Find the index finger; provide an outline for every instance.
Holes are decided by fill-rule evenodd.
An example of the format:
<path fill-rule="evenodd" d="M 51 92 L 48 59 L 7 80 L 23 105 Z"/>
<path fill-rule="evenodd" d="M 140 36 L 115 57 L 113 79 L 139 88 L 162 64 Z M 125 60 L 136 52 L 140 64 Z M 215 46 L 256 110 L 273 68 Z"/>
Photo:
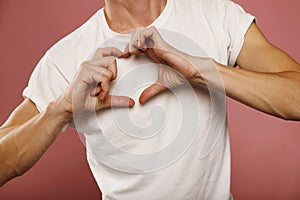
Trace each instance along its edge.
<path fill-rule="evenodd" d="M 143 104 L 158 94 L 164 91 L 165 90 L 167 89 L 162 85 L 158 83 L 154 83 L 144 90 L 140 96 L 139 101 L 142 105 Z"/>
<path fill-rule="evenodd" d="M 116 59 L 118 58 L 115 58 L 107 67 L 107 69 L 111 71 L 113 74 L 112 80 L 116 79 L 117 75 L 117 66 Z"/>
<path fill-rule="evenodd" d="M 103 48 L 98 48 L 92 58 L 93 59 L 98 59 L 96 58 L 111 56 L 118 57 L 122 56 L 123 52 L 118 49 L 115 47 L 107 47 Z"/>

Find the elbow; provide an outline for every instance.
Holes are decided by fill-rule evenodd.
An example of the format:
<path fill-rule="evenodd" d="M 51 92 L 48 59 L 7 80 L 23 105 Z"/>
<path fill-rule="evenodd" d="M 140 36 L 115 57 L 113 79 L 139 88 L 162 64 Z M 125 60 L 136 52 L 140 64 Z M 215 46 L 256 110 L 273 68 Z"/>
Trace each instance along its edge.
<path fill-rule="evenodd" d="M 278 117 L 286 121 L 300 121 L 300 108 L 297 109 L 296 107 L 298 106 L 293 107 L 295 108 L 288 109 L 284 111 L 277 114 Z"/>
<path fill-rule="evenodd" d="M 288 115 L 282 115 L 282 114 L 278 116 L 279 118 L 285 121 L 294 121 L 297 120 L 292 117 Z"/>
<path fill-rule="evenodd" d="M 5 183 L 7 183 L 1 180 L 0 181 L 0 189 Z"/>
<path fill-rule="evenodd" d="M 4 167 L 3 163 L 2 166 L 0 168 L 0 187 L 1 187 L 7 183 L 9 181 L 17 177 L 24 175 L 27 170 L 19 170 L 13 167 L 6 165 Z"/>
<path fill-rule="evenodd" d="M 3 176 L 1 173 L 0 177 L 1 175 L 0 180 L 0 188 L 5 185 L 8 181 L 12 179 L 13 178 L 8 178 L 7 176 Z"/>
<path fill-rule="evenodd" d="M 276 100 L 272 103 L 267 104 L 269 112 L 269 114 L 273 115 L 273 116 L 277 117 L 286 121 L 300 121 L 300 96 L 298 97 L 283 97 L 275 99 Z"/>
<path fill-rule="evenodd" d="M 0 188 L 8 181 L 5 181 L 4 176 L 3 178 L 1 174 L 0 177 Z"/>
<path fill-rule="evenodd" d="M 0 187 L 1 187 L 6 183 L 12 179 L 18 176 L 16 175 L 10 171 L 6 170 L 2 170 L 1 168 L 0 181 Z"/>
<path fill-rule="evenodd" d="M 281 116 L 279 117 L 285 121 L 300 121 L 300 117 L 298 116 L 288 115 L 284 115 L 286 116 Z"/>

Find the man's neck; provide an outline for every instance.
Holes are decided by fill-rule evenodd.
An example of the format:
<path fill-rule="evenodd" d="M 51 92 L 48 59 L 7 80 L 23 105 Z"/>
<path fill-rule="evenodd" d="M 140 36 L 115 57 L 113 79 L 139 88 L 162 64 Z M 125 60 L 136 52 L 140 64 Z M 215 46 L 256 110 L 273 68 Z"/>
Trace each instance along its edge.
<path fill-rule="evenodd" d="M 167 0 L 105 0 L 105 5 L 104 9 L 107 22 L 109 26 L 113 31 L 121 33 L 127 32 L 133 29 L 140 27 L 145 27 L 149 25 L 160 15 L 164 8 L 166 4 Z"/>

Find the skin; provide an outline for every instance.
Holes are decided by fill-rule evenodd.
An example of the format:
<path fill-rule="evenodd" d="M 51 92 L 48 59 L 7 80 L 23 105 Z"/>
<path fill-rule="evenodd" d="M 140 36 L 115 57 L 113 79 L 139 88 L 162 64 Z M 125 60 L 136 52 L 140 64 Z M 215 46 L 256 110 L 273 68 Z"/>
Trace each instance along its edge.
<path fill-rule="evenodd" d="M 205 59 L 188 55 L 174 48 L 165 42 L 158 32 L 155 27 L 145 28 L 140 28 L 134 34 L 127 50 L 128 55 L 140 53 L 142 52 L 147 54 L 154 60 L 159 63 L 167 64 L 178 72 L 190 82 L 194 84 L 205 85 L 205 80 L 201 75 L 201 73 L 209 74 L 214 72 L 210 69 L 217 69 L 221 76 L 223 81 L 223 85 L 213 79 L 206 78 L 210 86 L 219 89 L 222 93 L 224 86 L 226 95 L 258 110 L 283 119 L 290 120 L 300 120 L 300 67 L 298 63 L 281 50 L 269 43 L 257 26 L 253 23 L 250 27 L 245 37 L 245 41 L 240 54 L 236 62 L 241 68 L 228 67 L 218 63 L 212 59 Z M 144 103 L 154 96 L 169 88 L 161 81 L 168 78 L 169 73 L 164 73 L 165 77 L 159 77 L 158 81 L 144 91 L 140 97 L 140 103 Z"/>
<path fill-rule="evenodd" d="M 101 110 L 110 107 L 126 107 L 134 105 L 134 101 L 128 97 L 116 96 L 109 95 L 109 85 L 111 81 L 115 79 L 117 74 L 115 58 L 121 56 L 122 52 L 115 48 L 107 48 L 103 49 L 98 49 L 91 60 L 82 63 L 80 69 L 75 76 L 73 80 L 65 91 L 63 95 L 59 97 L 56 101 L 50 103 L 44 112 L 39 113 L 34 103 L 26 98 L 23 103 L 18 106 L 0 129 L 0 185 L 2 185 L 14 177 L 22 175 L 32 167 L 39 159 L 56 138 L 59 134 L 64 126 L 71 122 L 73 118 L 73 114 L 84 111 L 88 111 Z M 76 103 L 73 102 L 73 98 L 76 99 Z M 96 85 L 100 83 L 101 87 Z"/>
<path fill-rule="evenodd" d="M 288 120 L 300 120 L 300 67 L 298 63 L 281 50 L 269 43 L 256 25 L 252 24 L 245 37 L 245 41 L 237 60 L 238 68 L 228 67 L 220 64 L 211 59 L 205 59 L 188 55 L 183 53 L 166 43 L 154 27 L 144 28 L 138 27 L 145 27 L 153 22 L 161 12 L 166 4 L 166 0 L 107 0 L 105 10 L 106 18 L 111 29 L 120 33 L 140 28 L 132 33 L 132 38 L 125 53 L 113 48 L 99 49 L 91 60 L 83 63 L 79 71 L 62 96 L 49 104 L 45 111 L 39 113 L 34 103 L 27 99 L 17 107 L 0 129 L 0 186 L 13 178 L 22 175 L 34 165 L 57 137 L 65 125 L 72 121 L 74 114 L 84 111 L 99 110 L 115 106 L 122 107 L 134 106 L 133 100 L 128 97 L 117 97 L 109 95 L 109 83 L 114 80 L 117 74 L 115 58 L 120 56 L 125 58 L 133 54 L 140 53 L 148 54 L 154 61 L 168 65 L 179 72 L 179 76 L 183 76 L 192 83 L 204 85 L 204 79 L 201 75 L 202 71 L 208 73 L 211 67 L 217 68 L 221 75 L 225 89 L 226 95 L 263 112 Z M 140 103 L 144 103 L 154 96 L 169 88 L 162 82 L 169 77 L 169 73 L 162 73 L 158 81 L 145 90 L 140 97 Z M 223 88 L 212 80 L 205 80 L 217 89 Z M 82 100 L 75 104 L 72 100 L 73 97 Z M 144 15 L 146 9 L 148 14 Z"/>

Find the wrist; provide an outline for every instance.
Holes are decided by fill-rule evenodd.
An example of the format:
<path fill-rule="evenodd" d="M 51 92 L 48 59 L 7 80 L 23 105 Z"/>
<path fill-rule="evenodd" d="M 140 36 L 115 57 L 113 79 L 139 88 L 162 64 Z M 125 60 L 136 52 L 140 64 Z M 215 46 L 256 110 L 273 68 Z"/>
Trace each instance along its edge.
<path fill-rule="evenodd" d="M 208 83 L 212 83 L 217 78 L 215 77 L 219 77 L 219 65 L 214 59 L 210 58 L 202 58 L 194 56 L 193 55 L 190 59 L 191 63 L 196 70 L 197 70 L 197 74 L 194 81 L 195 83 L 203 85 L 207 85 Z"/>
<path fill-rule="evenodd" d="M 223 79 L 223 73 L 227 68 L 223 65 L 217 62 L 213 59 L 211 58 L 207 58 L 193 57 L 192 61 L 194 66 L 198 72 L 195 81 L 198 84 L 204 85 L 204 86 L 216 89 L 221 92 L 225 94 L 225 87 Z"/>
<path fill-rule="evenodd" d="M 69 123 L 73 120 L 73 114 L 69 108 L 69 110 L 64 107 L 61 102 L 61 99 L 59 99 L 56 101 L 50 102 L 46 110 L 49 114 L 55 118 L 57 122 L 58 123 L 64 126 L 65 125 Z"/>

